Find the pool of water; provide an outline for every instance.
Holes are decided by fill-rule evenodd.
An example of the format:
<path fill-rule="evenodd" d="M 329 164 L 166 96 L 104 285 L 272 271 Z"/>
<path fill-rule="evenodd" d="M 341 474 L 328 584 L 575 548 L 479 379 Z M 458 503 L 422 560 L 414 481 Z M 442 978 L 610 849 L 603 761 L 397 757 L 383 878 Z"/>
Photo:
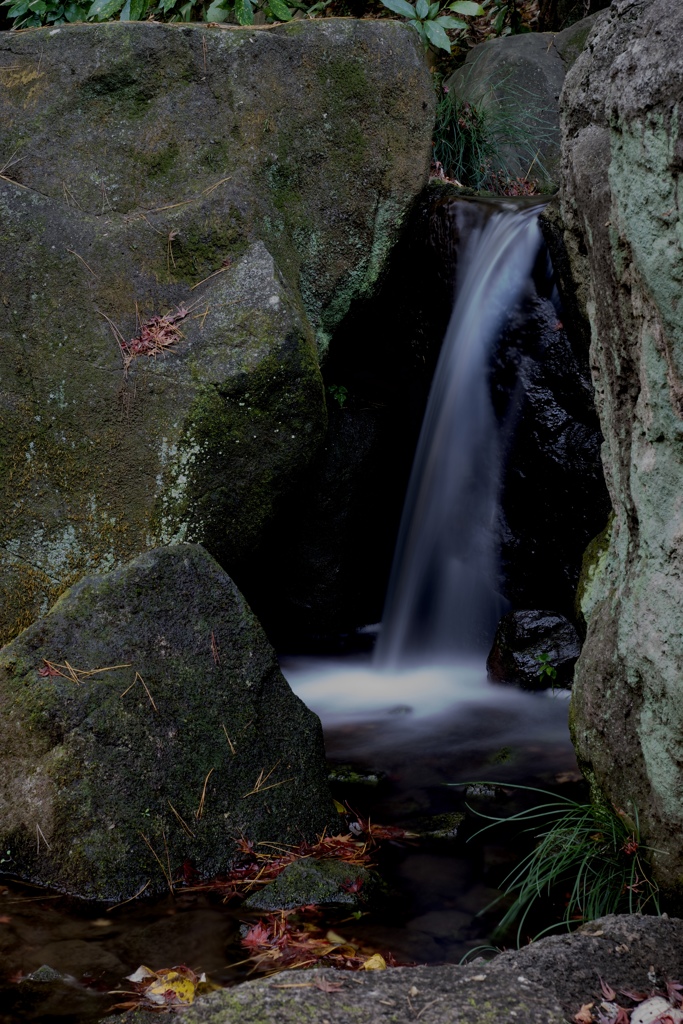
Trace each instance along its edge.
<path fill-rule="evenodd" d="M 532 785 L 572 794 L 581 790 L 568 734 L 566 694 L 532 694 L 488 683 L 481 664 L 391 674 L 374 672 L 367 655 L 339 661 L 289 658 L 282 667 L 295 692 L 322 717 L 329 760 L 340 780 L 333 783 L 334 797 L 376 822 L 395 824 L 417 832 L 433 831 L 434 816 L 460 812 L 469 804 L 486 813 L 510 813 L 517 808 L 521 793 L 505 785 Z M 240 924 L 250 916 L 206 894 L 183 893 L 152 901 L 141 900 L 114 908 L 81 903 L 25 886 L 7 882 L 0 890 L 1 1023 L 55 1020 L 85 1024 L 98 1020 L 119 997 L 107 993 L 123 987 L 123 978 L 143 963 L 153 969 L 184 963 L 224 986 L 248 977 L 239 940 Z M 380 852 L 377 865 L 387 888 L 376 909 L 357 920 L 343 908 L 329 913 L 329 926 L 368 949 L 393 953 L 400 962 L 456 962 L 478 945 L 490 943 L 497 911 L 482 912 L 498 894 L 495 887 L 519 855 L 520 848 L 503 829 L 475 835 L 484 822 L 470 815 L 455 836 L 387 843 Z M 501 787 L 492 800 L 466 796 L 465 782 L 495 780 Z M 65 977 L 60 984 L 35 984 L 20 980 L 46 964 Z"/>

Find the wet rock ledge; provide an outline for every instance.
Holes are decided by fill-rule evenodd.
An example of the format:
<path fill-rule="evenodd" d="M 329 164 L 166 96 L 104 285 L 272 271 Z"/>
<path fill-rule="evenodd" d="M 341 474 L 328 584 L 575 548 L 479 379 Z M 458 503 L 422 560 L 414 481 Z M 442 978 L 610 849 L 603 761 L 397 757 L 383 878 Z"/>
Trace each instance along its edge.
<path fill-rule="evenodd" d="M 307 1020 L 328 1024 L 408 1024 L 417 1020 L 429 1024 L 564 1024 L 588 1003 L 599 1009 L 604 997 L 599 979 L 618 990 L 649 992 L 664 989 L 666 982 L 683 977 L 683 920 L 624 915 L 611 916 L 589 923 L 572 935 L 552 936 L 514 952 L 502 954 L 489 963 L 479 959 L 467 965 L 418 966 L 375 972 L 344 973 L 329 969 L 283 973 L 233 989 L 219 991 L 193 1005 L 182 1017 L 184 1024 L 301 1024 Z M 103 1024 L 146 1024 L 158 1015 L 131 1012 L 124 1017 L 108 1017 Z M 620 994 L 617 999 L 626 1006 L 633 1003 Z"/>

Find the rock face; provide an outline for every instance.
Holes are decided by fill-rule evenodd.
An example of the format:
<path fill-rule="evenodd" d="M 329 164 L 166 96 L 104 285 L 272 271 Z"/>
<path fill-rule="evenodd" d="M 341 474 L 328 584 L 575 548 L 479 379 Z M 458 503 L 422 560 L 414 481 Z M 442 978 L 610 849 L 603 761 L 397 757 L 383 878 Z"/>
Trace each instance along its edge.
<path fill-rule="evenodd" d="M 492 649 L 487 660 L 487 670 L 490 678 L 496 682 L 513 683 L 532 690 L 547 689 L 553 686 L 566 687 L 571 685 L 574 666 L 581 650 L 580 638 L 574 625 L 564 617 L 553 613 L 532 610 L 512 612 L 502 618 L 496 632 Z M 556 670 L 555 678 L 542 671 L 542 657 L 547 656 L 547 664 Z"/>
<path fill-rule="evenodd" d="M 592 332 L 591 360 L 604 441 L 603 460 L 614 513 L 607 551 L 598 555 L 583 605 L 589 631 L 577 668 L 572 703 L 573 735 L 578 755 L 596 794 L 637 813 L 662 886 L 683 892 L 683 771 L 679 741 L 683 727 L 681 622 L 683 614 L 683 520 L 680 497 L 683 492 L 683 323 L 681 316 L 683 265 L 678 190 L 683 161 L 681 113 L 683 106 L 683 62 L 677 42 L 683 29 L 683 7 L 675 0 L 617 0 L 600 16 L 587 48 L 568 76 L 563 97 L 563 212 L 575 285 L 590 319 Z"/>
<path fill-rule="evenodd" d="M 317 355 L 354 299 L 370 291 L 428 169 L 433 105 L 431 82 L 415 32 L 398 22 L 301 21 L 266 29 L 122 22 L 49 28 L 0 37 L 0 150 L 4 166 L 0 189 L 0 563 L 0 644 L 13 637 L 86 572 L 108 571 L 154 545 L 186 540 L 202 542 L 233 573 L 246 563 L 320 446 L 327 417 Z M 155 358 L 139 355 L 125 369 L 120 344 L 126 346 L 152 317 L 190 309 L 177 326 L 183 334 Z"/>
<path fill-rule="evenodd" d="M 463 65 L 444 84 L 463 101 L 488 110 L 492 131 L 497 138 L 501 165 L 505 174 L 513 177 L 530 175 L 548 186 L 558 181 L 560 153 L 559 98 L 566 72 L 581 51 L 593 20 L 589 18 L 557 34 L 532 32 L 493 39 L 470 49 Z"/>
<path fill-rule="evenodd" d="M 601 978 L 616 989 L 650 991 L 653 984 L 647 973 L 654 969 L 657 987 L 663 990 L 667 980 L 679 977 L 682 970 L 683 921 L 644 917 L 612 916 L 588 924 L 574 934 L 545 938 L 516 951 L 504 953 L 487 962 L 480 959 L 463 966 L 450 965 L 408 967 L 350 975 L 330 969 L 306 973 L 313 983 L 306 987 L 284 988 L 280 977 L 256 981 L 211 994 L 186 1011 L 187 1024 L 298 1024 L 301 1020 L 327 1019 L 332 1024 L 408 1024 L 418 1016 L 428 1024 L 490 1024 L 495 1021 L 523 1021 L 527 1024 L 560 1024 L 573 1019 L 587 1002 L 597 1006 L 605 999 L 599 984 Z M 145 1024 L 152 1014 L 134 1014 L 121 1018 L 107 1018 L 107 1024 L 117 1021 Z M 323 983 L 333 983 L 339 989 L 330 997 Z"/>
<path fill-rule="evenodd" d="M 235 852 L 237 838 L 291 842 L 318 835 L 336 818 L 327 785 L 321 729 L 317 719 L 288 688 L 260 626 L 230 578 L 200 545 L 184 544 L 151 550 L 110 575 L 84 578 L 61 597 L 53 609 L 0 653 L 0 840 L 12 854 L 7 869 L 26 879 L 88 898 L 122 901 L 148 884 L 147 891 L 161 891 L 167 884 L 162 873 L 179 869 L 187 858 L 204 877 L 226 868 Z M 90 676 L 84 671 L 110 668 Z"/>

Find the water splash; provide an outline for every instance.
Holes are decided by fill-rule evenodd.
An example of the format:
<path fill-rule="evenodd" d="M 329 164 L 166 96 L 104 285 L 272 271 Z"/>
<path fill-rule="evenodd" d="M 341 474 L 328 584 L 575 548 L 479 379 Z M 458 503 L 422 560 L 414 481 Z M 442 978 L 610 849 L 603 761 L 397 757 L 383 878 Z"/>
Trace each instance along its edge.
<path fill-rule="evenodd" d="M 500 477 L 498 430 L 490 398 L 487 372 L 491 347 L 506 317 L 519 300 L 542 239 L 537 221 L 541 206 L 523 207 L 506 204 L 484 211 L 481 225 L 473 230 L 459 260 L 461 268 L 457 297 L 435 374 L 413 466 L 390 579 L 381 632 L 375 655 L 375 665 L 387 670 L 414 664 L 445 664 L 457 658 L 486 654 L 504 604 L 497 590 L 497 552 L 495 525 Z"/>

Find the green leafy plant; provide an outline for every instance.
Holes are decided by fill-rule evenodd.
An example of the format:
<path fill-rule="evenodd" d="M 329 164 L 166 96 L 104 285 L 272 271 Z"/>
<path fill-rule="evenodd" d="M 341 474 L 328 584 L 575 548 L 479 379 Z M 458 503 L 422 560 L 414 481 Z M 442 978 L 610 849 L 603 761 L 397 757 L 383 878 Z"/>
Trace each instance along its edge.
<path fill-rule="evenodd" d="M 328 386 L 327 390 L 330 395 L 339 405 L 342 409 L 348 397 L 348 390 L 345 386 L 332 384 Z"/>
<path fill-rule="evenodd" d="M 541 681 L 545 681 L 548 679 L 554 682 L 557 678 L 557 669 L 550 663 L 550 655 L 547 653 L 543 653 L 535 656 L 535 660 L 539 663 L 538 676 Z"/>
<path fill-rule="evenodd" d="M 7 16 L 14 20 L 13 29 L 35 27 L 47 24 L 60 24 L 66 22 L 85 21 L 90 3 L 81 4 L 73 2 L 65 3 L 59 0 L 17 0 L 2 0 L 0 6 L 8 8 Z"/>
<path fill-rule="evenodd" d="M 503 896 L 514 898 L 495 931 L 502 934 L 517 920 L 517 942 L 521 942 L 525 920 L 538 901 L 567 895 L 561 920 L 545 929 L 536 938 L 557 927 L 571 927 L 599 917 L 620 912 L 641 913 L 648 909 L 660 914 L 657 883 L 651 877 L 646 856 L 653 850 L 642 845 L 637 812 L 630 816 L 623 810 L 600 805 L 581 803 L 534 787 L 512 786 L 516 789 L 539 794 L 550 800 L 506 818 L 493 817 L 478 811 L 472 812 L 491 821 L 477 835 L 504 823 L 528 823 L 536 843 L 535 847 L 502 882 Z"/>
<path fill-rule="evenodd" d="M 281 0 L 265 0 L 265 4 L 257 0 L 215 0 L 208 9 L 205 16 L 207 21 L 225 21 L 232 14 L 239 25 L 252 25 L 254 21 L 254 16 L 257 9 L 262 9 L 268 19 L 276 21 L 290 21 L 294 14 L 293 7 L 299 7 L 299 4 L 288 4 Z"/>
<path fill-rule="evenodd" d="M 466 22 L 449 14 L 442 13 L 445 9 L 464 16 L 483 16 L 485 12 L 481 5 L 470 0 L 455 0 L 442 9 L 441 0 L 431 3 L 426 0 L 416 0 L 415 6 L 406 0 L 382 0 L 383 5 L 395 13 L 402 15 L 417 32 L 426 46 L 431 45 L 451 53 L 451 42 L 445 30 L 454 29 L 463 30 L 468 27 Z"/>
<path fill-rule="evenodd" d="M 493 0 L 492 7 L 492 12 L 495 16 L 492 23 L 493 32 L 497 36 L 529 32 L 530 28 L 524 24 L 521 7 L 519 0 Z"/>

